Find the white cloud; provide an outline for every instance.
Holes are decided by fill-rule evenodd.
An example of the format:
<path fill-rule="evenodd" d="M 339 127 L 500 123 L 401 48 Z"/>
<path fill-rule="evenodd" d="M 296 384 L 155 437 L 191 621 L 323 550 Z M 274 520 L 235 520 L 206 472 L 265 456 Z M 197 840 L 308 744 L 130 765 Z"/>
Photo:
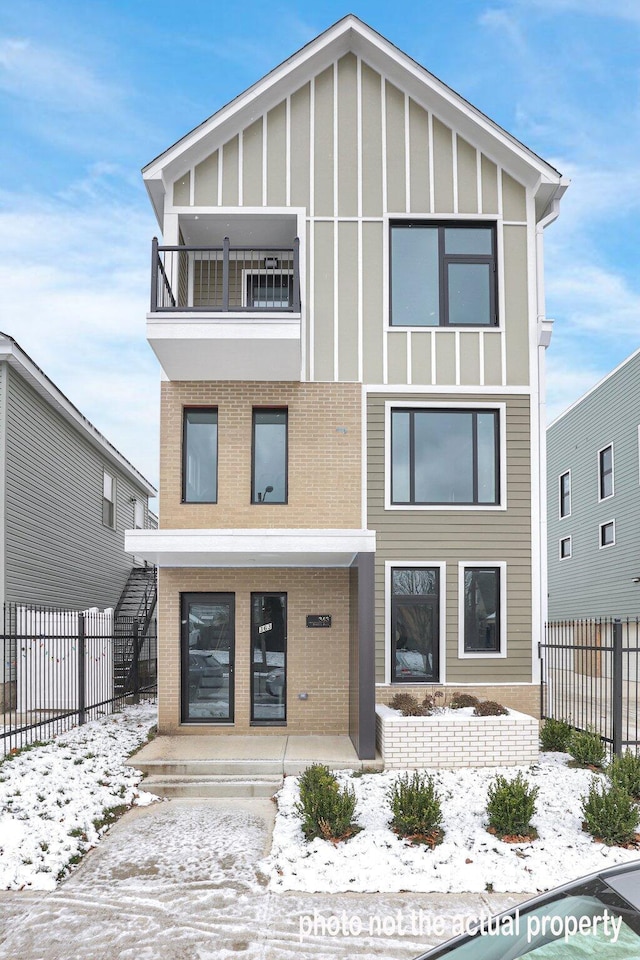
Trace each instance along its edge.
<path fill-rule="evenodd" d="M 597 16 L 635 22 L 640 22 L 640 7 L 637 0 L 510 0 L 513 5 L 530 11 L 535 10 L 546 11 L 554 15 L 562 13 L 574 13 L 584 15 Z"/>
<path fill-rule="evenodd" d="M 151 214 L 146 212 L 142 191 L 137 201 L 123 184 L 118 202 L 109 188 L 102 192 L 97 176 L 88 195 L 81 184 L 68 192 L 81 198 L 77 201 L 31 195 L 0 195 L 0 234 L 3 238 L 3 255 L 0 261 L 0 287 L 3 291 L 0 318 L 0 329 L 12 336 L 79 409 L 150 481 L 157 483 L 158 395 L 159 368 L 145 339 L 145 316 L 148 309 L 150 240 L 154 229 Z"/>

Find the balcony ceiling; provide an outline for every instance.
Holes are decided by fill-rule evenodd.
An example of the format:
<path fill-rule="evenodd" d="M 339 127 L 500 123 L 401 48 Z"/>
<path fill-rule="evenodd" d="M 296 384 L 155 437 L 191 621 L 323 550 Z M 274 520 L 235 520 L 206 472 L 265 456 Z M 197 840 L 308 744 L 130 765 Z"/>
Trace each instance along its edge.
<path fill-rule="evenodd" d="M 179 224 L 186 246 L 202 246 L 221 247 L 224 238 L 229 236 L 232 246 L 243 246 L 256 248 L 264 246 L 291 247 L 297 232 L 297 216 L 285 216 L 274 214 L 247 215 L 239 214 L 221 216 L 217 214 L 179 214 Z"/>

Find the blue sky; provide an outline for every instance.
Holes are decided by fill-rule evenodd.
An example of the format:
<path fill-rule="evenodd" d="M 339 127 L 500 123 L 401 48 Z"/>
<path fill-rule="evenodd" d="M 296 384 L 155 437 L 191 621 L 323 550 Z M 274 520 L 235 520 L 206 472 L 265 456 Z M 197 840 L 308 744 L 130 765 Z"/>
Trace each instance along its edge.
<path fill-rule="evenodd" d="M 557 222 L 546 232 L 547 315 L 557 320 L 547 362 L 549 414 L 555 416 L 640 344 L 640 0 L 463 0 L 381 3 L 264 3 L 246 0 L 238 17 L 238 5 L 185 0 L 178 4 L 157 0 L 15 0 L 0 4 L 0 330 L 13 336 L 68 396 L 154 483 L 157 479 L 158 366 L 143 336 L 149 284 L 150 239 L 158 231 L 139 172 L 143 165 L 348 11 L 358 15 L 572 179 Z"/>

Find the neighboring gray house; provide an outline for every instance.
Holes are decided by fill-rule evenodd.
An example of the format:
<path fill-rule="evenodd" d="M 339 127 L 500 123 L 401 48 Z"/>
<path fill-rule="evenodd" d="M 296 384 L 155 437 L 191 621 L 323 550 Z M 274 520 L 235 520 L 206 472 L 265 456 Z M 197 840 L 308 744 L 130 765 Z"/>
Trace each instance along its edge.
<path fill-rule="evenodd" d="M 548 561 L 549 619 L 558 619 L 608 616 L 635 617 L 640 611 L 640 351 L 637 350 L 550 425 L 547 432 L 548 502 Z"/>
<path fill-rule="evenodd" d="M 83 416 L 11 337 L 0 333 L 0 609 L 3 602 L 55 605 L 72 609 L 116 607 L 136 560 L 124 550 L 124 530 L 130 528 L 152 529 L 157 524 L 149 513 L 148 501 L 157 491 L 85 417 Z"/>

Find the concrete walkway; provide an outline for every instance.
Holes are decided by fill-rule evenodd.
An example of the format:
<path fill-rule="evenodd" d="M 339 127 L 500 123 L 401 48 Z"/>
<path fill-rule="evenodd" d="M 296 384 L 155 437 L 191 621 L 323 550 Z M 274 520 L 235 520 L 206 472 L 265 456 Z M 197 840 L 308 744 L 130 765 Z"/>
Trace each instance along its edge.
<path fill-rule="evenodd" d="M 268 799 L 226 800 L 174 800 L 131 811 L 122 818 L 80 866 L 54 893 L 0 893 L 0 960 L 227 960 L 232 957 L 247 960 L 347 960 L 407 960 L 448 936 L 455 918 L 492 913 L 525 899 L 522 895 L 309 895 L 269 893 L 258 863 L 269 846 L 276 805 Z M 438 917 L 443 928 L 435 937 L 427 928 Z M 341 926 L 354 935 L 344 936 L 337 928 Z"/>

